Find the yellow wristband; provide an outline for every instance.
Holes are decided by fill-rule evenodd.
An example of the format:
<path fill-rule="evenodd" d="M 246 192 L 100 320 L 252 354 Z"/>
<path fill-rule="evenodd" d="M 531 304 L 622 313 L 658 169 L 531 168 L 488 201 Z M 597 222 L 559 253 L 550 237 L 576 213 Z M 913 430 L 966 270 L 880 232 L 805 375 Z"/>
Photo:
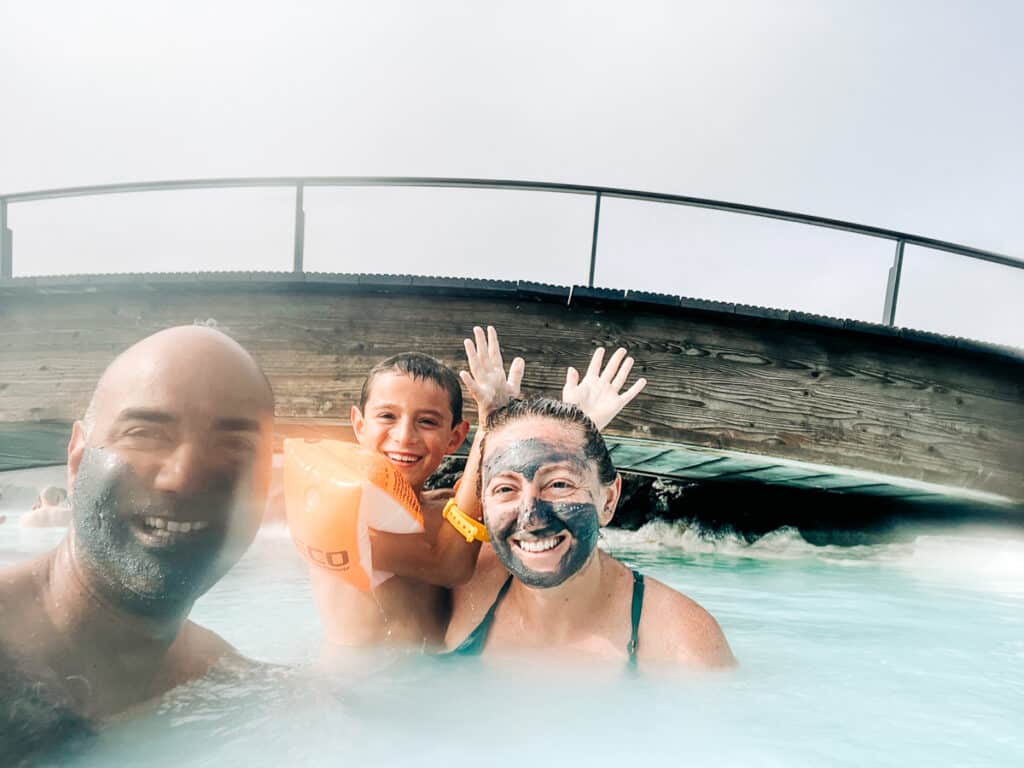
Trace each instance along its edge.
<path fill-rule="evenodd" d="M 489 537 L 484 524 L 470 517 L 458 507 L 455 498 L 451 498 L 444 507 L 442 515 L 457 531 L 465 537 L 467 542 L 479 541 L 488 543 Z"/>

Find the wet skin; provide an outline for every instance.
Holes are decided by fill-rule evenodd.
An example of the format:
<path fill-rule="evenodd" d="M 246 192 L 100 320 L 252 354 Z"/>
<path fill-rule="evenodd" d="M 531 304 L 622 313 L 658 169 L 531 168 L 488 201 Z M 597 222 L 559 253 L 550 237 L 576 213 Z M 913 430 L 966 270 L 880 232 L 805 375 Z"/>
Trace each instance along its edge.
<path fill-rule="evenodd" d="M 529 438 L 501 446 L 486 457 L 484 463 L 485 520 L 495 553 L 508 570 L 528 587 L 547 588 L 558 586 L 581 570 L 596 549 L 600 528 L 598 509 L 592 499 L 584 501 L 580 494 L 592 469 L 580 456 L 579 446 L 566 442 Z M 528 551 L 526 547 L 545 548 L 539 551 Z"/>
<path fill-rule="evenodd" d="M 245 521 L 254 516 L 245 510 L 235 491 L 245 486 L 244 473 L 224 466 L 203 477 L 201 485 L 179 494 L 162 494 L 151 490 L 130 465 L 113 452 L 98 448 L 85 448 L 73 488 L 76 513 L 73 520 L 75 550 L 83 565 L 98 578 L 98 586 L 108 601 L 134 613 L 156 617 L 178 614 L 212 586 L 242 554 L 250 538 Z"/>
<path fill-rule="evenodd" d="M 588 463 L 580 458 L 578 447 L 567 443 L 549 441 L 537 438 L 531 438 L 512 443 L 489 453 L 483 463 L 485 483 L 494 476 L 504 472 L 521 475 L 526 481 L 532 482 L 538 470 L 545 465 L 562 463 L 570 465 L 578 472 L 585 472 Z"/>
<path fill-rule="evenodd" d="M 273 395 L 258 366 L 239 345 L 214 330 L 187 326 L 154 333 L 119 356 L 102 375 L 85 418 L 74 425 L 68 448 L 68 477 L 72 495 L 72 523 L 67 537 L 51 552 L 0 572 L 0 701 L 11 705 L 0 709 L 0 762 L 12 760 L 152 699 L 178 685 L 206 674 L 214 665 L 241 659 L 223 639 L 186 619 L 193 602 L 239 558 L 255 534 L 265 501 L 271 460 Z"/>

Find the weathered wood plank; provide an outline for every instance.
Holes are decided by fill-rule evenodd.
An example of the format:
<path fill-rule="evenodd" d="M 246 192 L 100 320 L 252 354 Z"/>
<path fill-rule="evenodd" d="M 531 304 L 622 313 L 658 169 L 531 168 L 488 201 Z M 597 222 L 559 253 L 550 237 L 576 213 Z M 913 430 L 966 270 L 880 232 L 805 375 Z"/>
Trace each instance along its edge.
<path fill-rule="evenodd" d="M 134 289 L 53 295 L 7 293 L 0 304 L 0 422 L 67 421 L 80 414 L 103 367 L 120 351 L 149 333 L 170 325 L 213 319 L 255 354 L 275 386 L 279 417 L 345 425 L 366 370 L 385 356 L 411 348 L 429 353 L 458 368 L 463 366 L 461 340 L 475 324 L 492 323 L 499 328 L 507 360 L 518 353 L 528 360 L 524 389 L 558 393 L 567 364 L 582 366 L 597 345 L 625 345 L 637 359 L 637 373 L 650 379 L 649 387 L 612 427 L 612 433 L 861 469 L 1024 498 L 1024 366 L 1011 360 L 905 343 L 899 340 L 738 317 L 605 305 L 518 300 L 515 296 L 478 297 L 369 293 L 342 286 L 337 292 L 267 289 L 241 282 L 202 289 L 157 291 Z"/>

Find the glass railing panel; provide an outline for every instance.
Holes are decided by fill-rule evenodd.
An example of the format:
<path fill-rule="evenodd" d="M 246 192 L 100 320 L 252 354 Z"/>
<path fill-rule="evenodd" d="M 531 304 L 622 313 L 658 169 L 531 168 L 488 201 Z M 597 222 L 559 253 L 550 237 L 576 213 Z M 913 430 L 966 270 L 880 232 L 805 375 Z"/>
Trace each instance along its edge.
<path fill-rule="evenodd" d="M 689 297 L 803 311 L 830 316 L 879 322 L 882 315 L 888 269 L 892 262 L 896 244 L 880 239 L 801 224 L 713 210 L 605 197 L 602 207 L 595 285 L 678 294 Z"/>
<path fill-rule="evenodd" d="M 533 281 L 560 284 L 585 283 L 588 275 L 594 201 L 592 196 L 525 191 L 474 189 L 369 187 L 336 188 L 308 186 L 304 192 L 306 217 L 305 268 L 308 272 L 386 273 Z"/>
<path fill-rule="evenodd" d="M 294 189 L 282 188 L 174 190 L 68 198 L 9 204 L 8 225 L 13 232 L 13 275 L 21 276 L 139 272 L 183 272 L 217 270 L 292 270 Z"/>
<path fill-rule="evenodd" d="M 896 325 L 1024 348 L 1024 270 L 964 257 L 957 254 L 907 245 L 905 253 L 895 321 Z"/>

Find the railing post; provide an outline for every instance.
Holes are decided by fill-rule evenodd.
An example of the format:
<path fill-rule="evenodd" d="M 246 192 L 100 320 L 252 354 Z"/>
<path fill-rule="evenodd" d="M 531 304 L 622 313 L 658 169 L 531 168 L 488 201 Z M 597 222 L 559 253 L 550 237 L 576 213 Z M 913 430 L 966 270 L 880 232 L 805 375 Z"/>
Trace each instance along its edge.
<path fill-rule="evenodd" d="M 0 279 L 10 279 L 13 275 L 13 262 L 12 234 L 7 225 L 7 200 L 0 198 Z"/>
<path fill-rule="evenodd" d="M 296 187 L 294 234 L 293 272 L 299 274 L 303 273 L 304 243 L 304 231 L 305 219 L 303 206 L 304 188 L 303 184 L 299 183 Z"/>
<path fill-rule="evenodd" d="M 588 287 L 593 288 L 594 283 L 599 225 L 601 202 L 602 196 L 601 191 L 597 191 L 595 195 L 595 207 L 590 262 Z"/>
<path fill-rule="evenodd" d="M 905 241 L 900 238 L 897 243 L 893 265 L 889 269 L 882 323 L 889 326 L 894 325 L 902 271 Z"/>

